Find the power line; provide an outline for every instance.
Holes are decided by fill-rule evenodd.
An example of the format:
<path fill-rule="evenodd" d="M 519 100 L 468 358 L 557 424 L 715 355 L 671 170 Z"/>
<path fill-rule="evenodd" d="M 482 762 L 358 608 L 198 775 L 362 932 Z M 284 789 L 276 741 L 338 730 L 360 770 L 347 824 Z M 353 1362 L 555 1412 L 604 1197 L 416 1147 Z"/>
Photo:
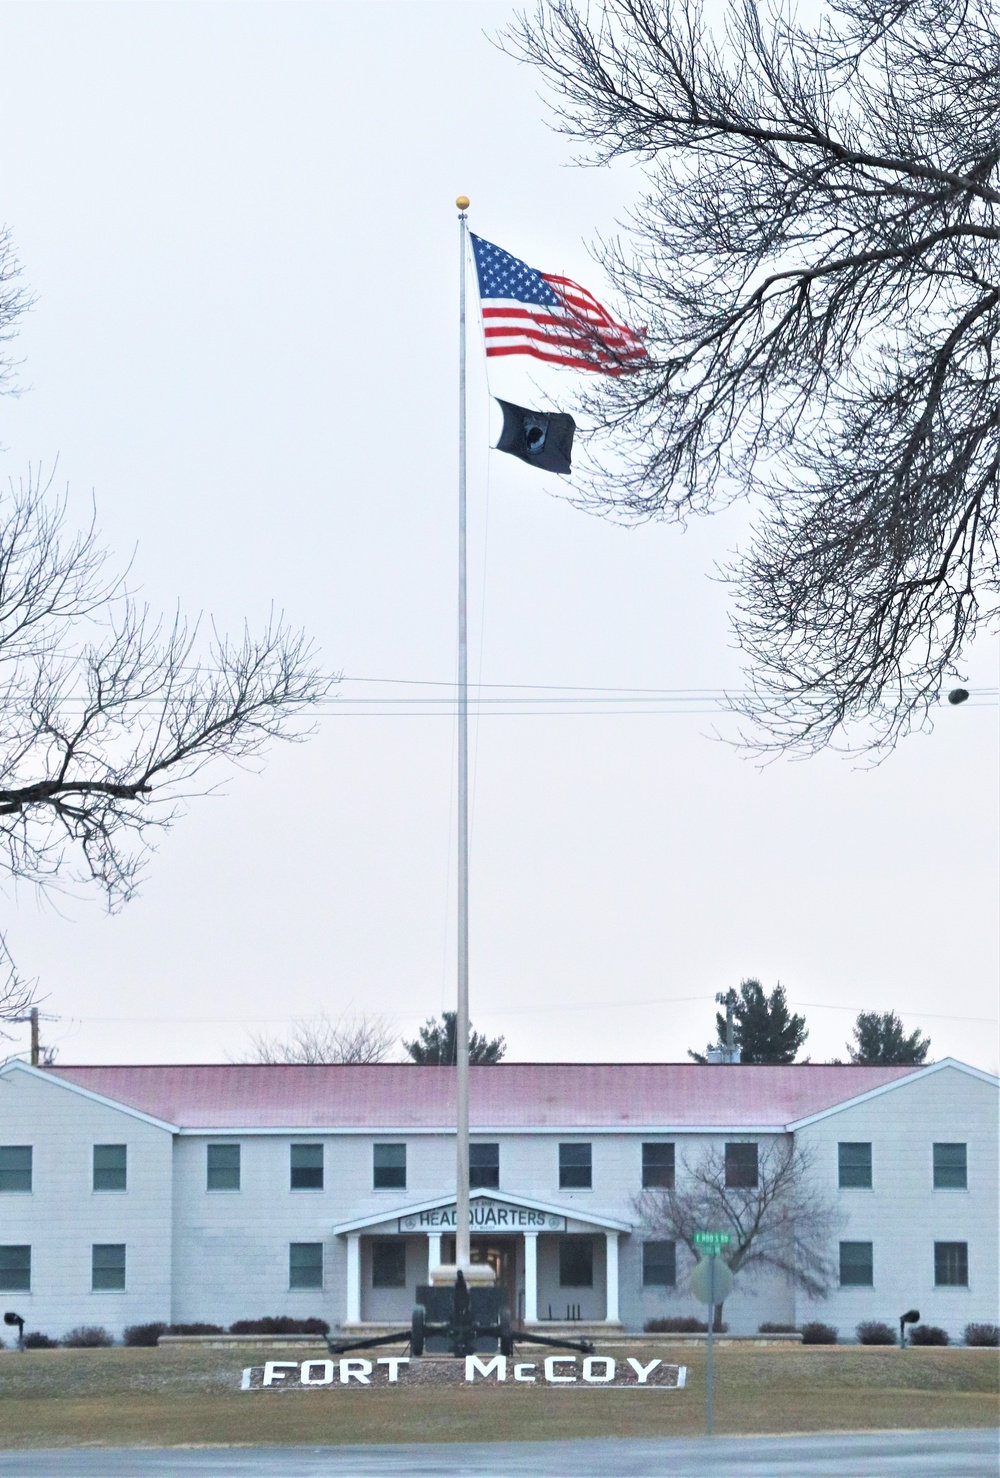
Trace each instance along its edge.
<path fill-rule="evenodd" d="M 506 1007 L 490 1010 L 477 1007 L 476 1017 L 495 1018 L 513 1015 L 542 1014 L 587 1010 L 612 1010 L 657 1007 L 700 1002 L 714 1002 L 714 994 L 702 994 L 688 997 L 649 998 L 644 1000 L 619 1000 L 589 1003 L 576 1001 L 546 1006 Z M 114 1024 L 179 1024 L 271 1025 L 291 1023 L 305 1018 L 300 1014 L 293 1017 L 285 1016 L 266 1018 L 253 1017 L 155 1016 L 77 1016 L 64 1018 L 67 1022 Z M 907 1014 L 920 1018 L 973 1022 L 995 1022 L 997 1016 L 970 1016 L 929 1012 L 913 1007 Z M 870 1006 L 847 1005 L 790 1000 L 788 1005 L 810 1009 L 823 1009 L 855 1013 L 870 1010 Z M 421 1013 L 410 1013 L 399 1017 L 402 1021 L 420 1018 Z"/>

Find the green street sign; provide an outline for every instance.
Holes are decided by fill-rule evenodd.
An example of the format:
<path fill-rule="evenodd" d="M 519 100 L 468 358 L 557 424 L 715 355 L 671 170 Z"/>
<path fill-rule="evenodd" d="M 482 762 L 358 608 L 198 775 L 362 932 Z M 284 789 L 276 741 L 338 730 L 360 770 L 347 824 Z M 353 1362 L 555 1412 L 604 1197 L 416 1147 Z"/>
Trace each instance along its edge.
<path fill-rule="evenodd" d="M 729 1245 L 732 1239 L 728 1232 L 714 1231 L 695 1231 L 693 1239 L 695 1246 L 704 1248 L 710 1253 L 717 1252 L 719 1248 Z"/>

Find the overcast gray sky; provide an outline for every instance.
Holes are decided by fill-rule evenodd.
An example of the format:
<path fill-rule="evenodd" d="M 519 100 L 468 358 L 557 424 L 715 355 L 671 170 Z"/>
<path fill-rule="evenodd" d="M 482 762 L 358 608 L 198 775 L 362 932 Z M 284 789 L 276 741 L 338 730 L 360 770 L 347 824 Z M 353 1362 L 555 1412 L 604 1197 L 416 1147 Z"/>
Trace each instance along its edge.
<path fill-rule="evenodd" d="M 223 796 L 199 802 L 160 846 L 138 900 L 112 919 L 93 896 L 40 903 L 31 892 L 4 892 L 3 921 L 22 970 L 38 976 L 62 1062 L 224 1060 L 245 1050 L 249 1036 L 323 1009 L 384 1012 L 406 1033 L 453 1000 L 453 723 L 449 714 L 395 701 L 446 691 L 389 684 L 448 683 L 455 674 L 456 193 L 471 195 L 473 229 L 534 264 L 608 291 L 586 243 L 623 216 L 640 182 L 630 171 L 574 169 L 568 144 L 547 128 L 534 77 L 501 56 L 488 39 L 513 13 L 508 4 L 462 3 L 0 4 L 0 203 L 38 302 L 21 331 L 23 396 L 0 402 L 3 475 L 54 462 L 80 519 L 93 491 L 106 538 L 155 607 L 210 611 L 223 626 L 264 620 L 272 602 L 308 629 L 345 681 L 339 706 L 308 745 L 278 748 L 261 776 L 234 775 Z M 932 1036 L 933 1049 L 996 1070 L 997 707 L 944 708 L 933 734 L 913 737 L 875 771 L 829 756 L 760 769 L 712 735 L 716 716 L 600 701 L 568 711 L 510 703 L 473 727 L 472 1020 L 506 1036 L 513 1059 L 678 1059 L 710 1036 L 714 993 L 750 975 L 782 984 L 807 1017 L 813 1058 L 842 1054 L 857 1009 L 895 1009 Z M 471 482 L 472 676 L 486 684 L 713 690 L 740 682 L 715 566 L 746 527 L 744 509 L 690 527 L 622 529 L 574 510 L 558 482 L 488 450 L 482 361 L 473 356 Z M 971 682 L 996 688 L 996 650 L 983 647 L 968 662 Z"/>

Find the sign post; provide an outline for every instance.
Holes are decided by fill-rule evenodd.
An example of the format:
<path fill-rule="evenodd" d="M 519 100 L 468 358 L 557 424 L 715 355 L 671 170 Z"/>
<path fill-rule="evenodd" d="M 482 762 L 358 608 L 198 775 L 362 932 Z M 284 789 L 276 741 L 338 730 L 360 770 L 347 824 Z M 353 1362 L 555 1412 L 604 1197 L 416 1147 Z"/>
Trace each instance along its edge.
<path fill-rule="evenodd" d="M 706 1363 L 706 1433 L 710 1436 L 714 1435 L 714 1325 L 716 1304 L 725 1300 L 734 1285 L 733 1274 L 725 1263 L 719 1263 L 719 1254 L 731 1241 L 730 1233 L 714 1231 L 695 1231 L 693 1240 L 696 1248 L 701 1251 L 702 1259 L 692 1276 L 692 1290 L 701 1301 L 708 1304 L 707 1358 Z"/>

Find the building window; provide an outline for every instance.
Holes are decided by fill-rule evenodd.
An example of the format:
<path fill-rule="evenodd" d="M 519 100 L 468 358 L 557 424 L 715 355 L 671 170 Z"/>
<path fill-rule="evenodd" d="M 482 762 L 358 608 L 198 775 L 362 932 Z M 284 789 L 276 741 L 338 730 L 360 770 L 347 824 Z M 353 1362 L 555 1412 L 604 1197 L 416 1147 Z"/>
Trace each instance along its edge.
<path fill-rule="evenodd" d="M 31 1245 L 0 1245 L 0 1290 L 10 1292 L 23 1292 L 30 1291 L 31 1283 Z"/>
<path fill-rule="evenodd" d="M 967 1189 L 967 1147 L 965 1143 L 933 1143 L 933 1184 L 935 1189 Z"/>
<path fill-rule="evenodd" d="M 672 1241 L 645 1241 L 642 1245 L 642 1283 L 644 1287 L 674 1287 L 676 1283 L 676 1243 Z"/>
<path fill-rule="evenodd" d="M 561 1189 L 592 1188 L 592 1147 L 590 1143 L 561 1143 L 559 1147 L 559 1185 Z"/>
<path fill-rule="evenodd" d="M 872 1188 L 872 1146 L 870 1142 L 839 1142 L 838 1147 L 838 1168 L 840 1188 Z"/>
<path fill-rule="evenodd" d="M 469 1150 L 470 1156 L 469 1179 L 470 1188 L 498 1188 L 500 1181 L 499 1143 L 470 1144 Z"/>
<path fill-rule="evenodd" d="M 406 1144 L 375 1144 L 373 1148 L 373 1184 L 375 1189 L 406 1189 Z"/>
<path fill-rule="evenodd" d="M 124 1291 L 126 1284 L 126 1244 L 94 1244 L 92 1248 L 92 1291 Z"/>
<path fill-rule="evenodd" d="M 289 1289 L 321 1289 L 323 1285 L 323 1244 L 319 1242 L 313 1243 L 294 1243 L 289 1244 Z"/>
<path fill-rule="evenodd" d="M 372 1247 L 372 1288 L 406 1288 L 406 1241 L 401 1238 L 374 1240 Z"/>
<path fill-rule="evenodd" d="M 239 1144 L 208 1144 L 207 1149 L 207 1189 L 211 1191 L 239 1191 L 241 1171 L 241 1148 Z"/>
<path fill-rule="evenodd" d="M 671 1142 L 642 1143 L 642 1188 L 673 1188 L 675 1183 L 675 1145 Z"/>
<path fill-rule="evenodd" d="M 968 1244 L 964 1242 L 934 1242 L 934 1269 L 936 1286 L 968 1286 Z"/>
<path fill-rule="evenodd" d="M 559 1282 L 561 1288 L 588 1288 L 593 1286 L 593 1240 L 588 1237 L 563 1237 L 559 1244 Z"/>
<path fill-rule="evenodd" d="M 725 1183 L 727 1188 L 756 1188 L 758 1184 L 758 1147 L 756 1143 L 725 1143 Z"/>
<path fill-rule="evenodd" d="M 292 1144 L 290 1151 L 290 1189 L 322 1189 L 324 1185 L 324 1148 L 321 1144 Z"/>
<path fill-rule="evenodd" d="M 0 1146 L 0 1192 L 17 1193 L 32 1192 L 32 1145 L 25 1146 Z"/>
<path fill-rule="evenodd" d="M 123 1144 L 112 1144 L 108 1145 L 93 1145 L 93 1191 L 125 1191 L 127 1187 L 127 1146 Z"/>
<path fill-rule="evenodd" d="M 841 1242 L 839 1246 L 840 1256 L 840 1266 L 839 1281 L 841 1286 L 873 1286 L 873 1244 L 869 1242 Z"/>

